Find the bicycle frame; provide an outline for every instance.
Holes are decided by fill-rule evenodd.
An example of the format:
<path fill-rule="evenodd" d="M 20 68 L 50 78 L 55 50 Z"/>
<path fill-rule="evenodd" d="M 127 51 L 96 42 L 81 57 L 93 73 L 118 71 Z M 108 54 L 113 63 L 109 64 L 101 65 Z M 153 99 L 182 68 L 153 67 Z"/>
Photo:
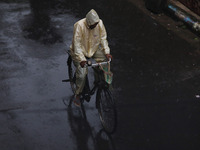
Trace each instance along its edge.
<path fill-rule="evenodd" d="M 89 97 L 93 95 L 97 89 L 101 88 L 105 88 L 107 87 L 107 83 L 103 80 L 104 76 L 103 75 L 103 71 L 101 69 L 97 68 L 98 66 L 98 64 L 94 64 L 92 65 L 91 65 L 93 69 L 93 71 L 97 74 L 98 78 L 97 76 L 97 81 L 95 81 L 93 88 L 90 90 L 90 87 L 88 79 L 88 74 L 86 77 L 86 81 L 83 91 L 81 95 L 84 96 L 80 99 L 84 100 L 88 99 L 87 98 L 88 95 Z M 103 62 L 103 64 L 107 64 L 107 62 Z M 87 93 L 84 91 L 86 91 L 90 91 Z"/>
<path fill-rule="evenodd" d="M 107 87 L 107 83 L 103 80 L 104 76 L 103 77 L 103 72 L 100 68 L 96 68 L 101 65 L 105 65 L 111 62 L 111 60 L 110 58 L 108 62 L 104 62 L 92 64 L 89 60 L 85 67 L 92 67 L 94 71 L 98 76 L 98 82 L 95 83 L 94 87 L 90 90 L 88 78 L 87 74 L 86 77 L 86 82 L 82 93 L 81 94 L 81 98 L 82 96 L 81 100 L 84 101 L 84 100 L 89 101 L 91 97 L 95 92 L 97 88 L 105 88 Z M 68 66 L 70 66 L 72 62 L 72 58 L 70 56 L 70 58 L 67 63 Z M 64 82 L 70 82 L 70 79 L 66 79 L 68 80 L 61 80 Z M 68 55 L 71 56 L 70 54 L 70 51 L 67 51 Z M 75 77 L 72 79 L 75 80 Z M 75 82 L 74 80 L 73 82 Z"/>

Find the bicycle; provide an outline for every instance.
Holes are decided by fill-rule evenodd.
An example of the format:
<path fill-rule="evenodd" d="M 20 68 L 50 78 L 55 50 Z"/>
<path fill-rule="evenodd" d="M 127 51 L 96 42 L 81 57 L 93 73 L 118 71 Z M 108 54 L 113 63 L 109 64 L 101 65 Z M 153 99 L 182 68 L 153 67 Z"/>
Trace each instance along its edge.
<path fill-rule="evenodd" d="M 83 105 L 84 101 L 90 102 L 91 96 L 95 94 L 96 91 L 96 108 L 97 108 L 101 123 L 106 132 L 111 134 L 115 131 L 117 123 L 117 113 L 114 100 L 110 90 L 109 89 L 109 84 L 105 81 L 103 69 L 102 71 L 99 66 L 107 64 L 111 62 L 111 60 L 107 61 L 109 62 L 93 63 L 93 64 L 89 61 L 87 62 L 87 66 L 85 67 L 92 67 L 94 71 L 97 75 L 97 80 L 94 84 L 92 89 L 90 91 L 90 88 L 88 79 L 88 75 L 86 75 L 86 80 L 85 85 L 82 92 L 80 96 L 81 105 L 81 109 L 84 110 L 84 106 Z M 68 72 L 69 79 L 65 80 L 62 81 L 65 82 L 70 82 L 71 88 L 74 95 L 75 93 L 76 84 L 75 86 L 76 78 L 75 71 L 76 69 L 73 63 L 72 58 L 69 51 L 68 50 L 68 55 L 69 55 L 67 60 Z M 71 99 L 70 104 L 71 106 L 72 101 Z M 84 114 L 85 116 L 85 111 Z"/>

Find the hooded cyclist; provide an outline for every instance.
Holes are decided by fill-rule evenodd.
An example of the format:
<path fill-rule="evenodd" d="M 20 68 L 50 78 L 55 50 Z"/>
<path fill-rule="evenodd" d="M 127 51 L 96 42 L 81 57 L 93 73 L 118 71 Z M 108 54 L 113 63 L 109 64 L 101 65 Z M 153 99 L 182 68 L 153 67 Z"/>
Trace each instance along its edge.
<path fill-rule="evenodd" d="M 86 18 L 80 20 L 74 24 L 74 29 L 73 34 L 72 45 L 70 46 L 70 50 L 74 65 L 75 65 L 76 69 L 76 88 L 74 101 L 75 105 L 80 106 L 80 95 L 84 87 L 87 71 L 88 71 L 86 67 L 84 67 L 87 62 L 87 58 L 93 58 L 95 61 L 100 62 L 105 61 L 110 58 L 112 59 L 112 55 L 110 55 L 110 49 L 108 45 L 107 38 L 107 34 L 103 22 L 99 17 L 95 10 L 93 9 L 87 13 Z"/>

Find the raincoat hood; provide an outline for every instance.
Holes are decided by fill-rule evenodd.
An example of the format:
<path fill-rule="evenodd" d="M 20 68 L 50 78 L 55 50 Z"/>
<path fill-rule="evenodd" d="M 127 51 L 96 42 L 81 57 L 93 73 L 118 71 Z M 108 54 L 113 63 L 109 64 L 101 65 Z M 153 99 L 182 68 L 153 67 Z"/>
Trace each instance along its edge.
<path fill-rule="evenodd" d="M 86 21 L 88 26 L 93 25 L 96 23 L 98 23 L 100 19 L 99 18 L 98 14 L 97 13 L 97 12 L 93 9 L 89 11 L 86 16 Z"/>

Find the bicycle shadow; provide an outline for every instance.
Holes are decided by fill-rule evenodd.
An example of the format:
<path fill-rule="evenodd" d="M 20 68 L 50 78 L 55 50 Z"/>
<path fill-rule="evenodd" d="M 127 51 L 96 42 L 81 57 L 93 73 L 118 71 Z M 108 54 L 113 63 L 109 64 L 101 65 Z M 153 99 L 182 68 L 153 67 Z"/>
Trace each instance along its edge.
<path fill-rule="evenodd" d="M 71 96 L 69 101 L 68 102 L 63 100 L 64 103 L 67 107 L 68 119 L 71 130 L 73 134 L 73 137 L 75 141 L 77 150 L 88 150 L 92 149 L 97 150 L 115 150 L 115 146 L 111 136 L 104 131 L 104 129 L 100 129 L 97 133 L 95 133 L 94 128 L 91 127 L 87 119 L 85 111 L 84 106 L 80 108 L 74 107 L 72 102 L 73 100 L 73 96 Z"/>
<path fill-rule="evenodd" d="M 110 135 L 103 129 L 102 129 L 96 134 L 95 138 L 96 142 L 96 149 L 94 150 L 116 150 L 116 148 L 113 140 L 111 135 Z"/>

